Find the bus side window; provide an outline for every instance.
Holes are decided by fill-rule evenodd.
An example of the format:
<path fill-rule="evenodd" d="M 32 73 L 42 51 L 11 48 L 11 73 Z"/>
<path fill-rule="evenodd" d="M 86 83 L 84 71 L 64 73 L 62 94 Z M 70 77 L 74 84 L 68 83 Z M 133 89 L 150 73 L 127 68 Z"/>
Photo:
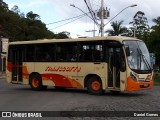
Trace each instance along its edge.
<path fill-rule="evenodd" d="M 97 50 L 96 49 L 93 53 L 94 61 L 101 61 L 102 60 L 101 57 L 101 53 L 102 55 L 101 51 Z"/>
<path fill-rule="evenodd" d="M 86 41 L 83 45 L 83 42 L 80 46 L 80 52 L 78 53 L 80 53 L 79 57 L 79 61 L 92 61 L 90 62 L 98 61 L 102 61 L 103 59 L 103 48 L 102 43 L 100 43 L 94 42 L 96 43 L 92 42 L 87 42 L 86 44 Z"/>
<path fill-rule="evenodd" d="M 38 44 L 35 46 L 36 52 L 35 51 L 36 55 L 36 61 L 39 62 L 48 62 L 55 61 L 55 56 L 54 52 L 55 54 L 54 48 L 55 50 L 54 44 Z"/>
<path fill-rule="evenodd" d="M 73 61 L 77 61 L 77 56 L 76 53 L 77 55 L 77 50 L 78 48 L 77 43 L 65 43 L 61 44 L 63 43 L 59 43 L 57 44 L 56 55 L 56 60 L 59 61 L 68 61 L 66 62 Z"/>
<path fill-rule="evenodd" d="M 30 44 L 32 45 L 27 45 L 26 50 L 26 60 L 27 62 L 31 62 L 35 61 L 35 45 Z"/>
<path fill-rule="evenodd" d="M 85 50 L 82 55 L 82 60 L 87 61 L 92 61 L 93 59 L 93 55 L 92 50 L 88 49 L 89 50 Z"/>

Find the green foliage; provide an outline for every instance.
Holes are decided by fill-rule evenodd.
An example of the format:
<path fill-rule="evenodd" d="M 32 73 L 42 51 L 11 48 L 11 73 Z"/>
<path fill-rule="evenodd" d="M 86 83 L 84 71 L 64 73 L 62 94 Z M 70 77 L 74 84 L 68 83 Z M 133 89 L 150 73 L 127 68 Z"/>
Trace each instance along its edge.
<path fill-rule="evenodd" d="M 159 26 L 160 24 L 160 17 L 156 17 L 158 18 L 154 18 L 153 21 L 155 23 L 157 23 L 155 24 Z M 154 26 L 153 25 L 153 27 L 154 27 Z"/>
<path fill-rule="evenodd" d="M 69 32 L 65 31 L 61 32 L 60 33 L 55 35 L 55 38 L 58 39 L 64 39 L 69 38 L 70 34 Z"/>
<path fill-rule="evenodd" d="M 62 31 L 61 33 L 57 34 L 56 34 L 55 38 L 58 39 L 64 39 L 69 37 L 65 34 L 64 35 Z"/>
<path fill-rule="evenodd" d="M 111 23 L 112 29 L 110 29 L 104 32 L 108 33 L 109 36 L 117 36 L 126 32 L 127 30 L 127 28 L 126 27 L 122 27 L 123 21 L 123 20 L 119 21 L 116 21 Z"/>
<path fill-rule="evenodd" d="M 39 15 L 34 13 L 31 11 L 27 13 L 26 17 L 29 19 L 34 21 L 35 20 L 39 20 L 40 18 L 40 16 Z"/>
<path fill-rule="evenodd" d="M 149 39 L 150 39 L 148 43 L 149 51 L 155 53 L 156 57 L 156 62 L 159 66 L 160 64 L 160 17 L 156 17 L 158 18 L 153 19 L 153 22 L 157 25 L 152 26 L 152 31 L 151 31 Z"/>
<path fill-rule="evenodd" d="M 154 78 L 153 76 L 154 83 L 160 85 L 160 72 L 154 72 Z"/>
<path fill-rule="evenodd" d="M 142 40 L 146 41 L 146 39 L 148 39 L 150 29 L 148 23 L 146 16 L 145 18 L 145 13 L 141 11 L 138 11 L 133 18 L 133 21 L 129 23 L 133 25 L 133 27 L 131 28 L 135 34 L 136 38 L 142 39 Z"/>
<path fill-rule="evenodd" d="M 64 33 L 63 32 L 56 35 L 52 32 L 47 29 L 45 24 L 40 20 L 40 16 L 38 14 L 34 13 L 31 11 L 26 14 L 26 18 L 24 13 L 20 11 L 19 7 L 16 5 L 10 10 L 8 9 L 8 5 L 2 0 L 0 0 L 0 35 L 3 36 L 7 37 L 11 40 L 9 41 L 18 41 L 31 40 L 42 39 L 47 38 L 45 39 L 60 38 L 68 38 L 68 36 Z"/>

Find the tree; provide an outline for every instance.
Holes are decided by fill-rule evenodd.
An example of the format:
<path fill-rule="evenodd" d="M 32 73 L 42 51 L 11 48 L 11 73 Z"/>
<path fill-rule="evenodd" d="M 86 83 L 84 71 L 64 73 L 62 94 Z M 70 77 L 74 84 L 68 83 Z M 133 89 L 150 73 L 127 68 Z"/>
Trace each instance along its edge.
<path fill-rule="evenodd" d="M 155 25 L 151 27 L 151 31 L 149 39 L 150 39 L 148 46 L 150 52 L 151 52 L 155 53 L 156 57 L 156 63 L 160 65 L 160 51 L 159 53 L 160 49 L 160 17 L 156 17 L 158 18 L 154 18 L 152 21 L 156 24 Z"/>
<path fill-rule="evenodd" d="M 67 35 L 71 35 L 69 34 L 71 33 L 64 31 L 62 32 L 61 32 L 57 34 L 56 34 L 55 38 L 58 39 L 65 39 L 70 37 Z"/>
<path fill-rule="evenodd" d="M 9 35 L 5 32 L 4 33 L 4 29 L 0 24 L 0 39 L 1 37 L 1 36 L 6 37 Z"/>
<path fill-rule="evenodd" d="M 132 23 L 131 21 L 130 24 L 132 24 L 133 27 L 131 27 L 131 31 L 132 29 L 134 34 L 135 31 L 135 36 L 140 39 L 146 40 L 149 35 L 150 28 L 148 24 L 147 18 L 145 17 L 145 13 L 141 11 L 139 11 L 134 15 Z"/>
<path fill-rule="evenodd" d="M 8 7 L 8 3 L 7 5 L 4 1 L 3 3 L 3 0 L 0 0 L 0 11 L 8 11 L 9 10 Z"/>
<path fill-rule="evenodd" d="M 152 21 L 157 25 L 160 26 L 160 17 L 156 17 L 158 18 L 154 18 Z"/>
<path fill-rule="evenodd" d="M 40 18 L 40 16 L 39 15 L 34 13 L 31 11 L 27 13 L 26 17 L 31 20 L 39 20 Z"/>
<path fill-rule="evenodd" d="M 11 8 L 11 12 L 12 11 L 17 14 L 21 13 L 20 12 L 20 10 L 18 6 L 16 5 L 15 5 Z"/>
<path fill-rule="evenodd" d="M 5 28 L 5 24 L 7 24 L 5 18 L 7 15 L 6 13 L 9 11 L 8 6 L 5 2 L 2 1 L 4 0 L 0 0 L 0 35 L 4 36 L 5 37 L 9 36 L 8 35 L 8 34 Z"/>
<path fill-rule="evenodd" d="M 66 32 L 62 32 L 58 34 L 54 34 L 51 30 L 50 32 L 46 27 L 46 23 L 45 25 L 40 19 L 40 17 L 38 14 L 34 13 L 31 11 L 26 14 L 26 17 L 25 15 L 22 11 L 21 13 L 20 10 L 18 6 L 16 4 L 10 11 L 8 8 L 8 4 L 7 4 L 1 0 L 0 1 L 0 36 L 8 37 L 9 39 L 9 41 L 20 41 L 42 39 L 64 38 L 68 38 L 68 37 L 70 33 Z"/>
<path fill-rule="evenodd" d="M 123 21 L 123 20 L 119 21 L 116 21 L 111 23 L 112 29 L 107 30 L 104 32 L 108 33 L 109 36 L 117 36 L 122 34 L 126 32 L 127 30 L 127 28 L 126 27 L 122 27 Z"/>

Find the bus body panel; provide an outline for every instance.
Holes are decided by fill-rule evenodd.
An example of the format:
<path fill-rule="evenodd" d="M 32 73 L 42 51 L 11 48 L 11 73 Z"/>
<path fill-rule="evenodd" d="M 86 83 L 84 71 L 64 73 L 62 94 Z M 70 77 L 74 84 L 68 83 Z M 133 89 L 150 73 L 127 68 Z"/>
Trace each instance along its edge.
<path fill-rule="evenodd" d="M 13 42 L 8 45 L 12 47 L 11 51 L 9 51 L 6 66 L 7 66 L 6 73 L 6 80 L 10 83 L 25 84 L 29 84 L 30 77 L 35 73 L 39 74 L 42 79 L 42 85 L 47 86 L 69 87 L 78 88 L 82 88 L 87 87 L 85 81 L 88 76 L 92 77 L 93 76 L 97 76 L 101 79 L 102 83 L 102 89 L 105 90 L 126 91 L 145 90 L 153 88 L 152 72 L 145 73 L 141 74 L 142 73 L 137 73 L 132 69 L 130 68 L 129 63 L 130 58 L 126 55 L 125 48 L 123 45 L 123 40 L 132 41 L 142 41 L 134 38 L 122 37 L 106 37 L 88 38 L 61 40 L 39 40 L 35 41 Z M 54 46 L 54 51 L 58 44 L 58 52 L 52 52 L 52 54 L 57 54 L 53 56 L 59 55 L 61 47 L 67 43 L 71 44 L 69 43 L 72 42 L 75 50 L 80 44 L 82 49 L 87 50 L 91 45 L 91 51 L 93 48 L 96 52 L 103 53 L 103 59 L 98 61 L 91 60 L 89 61 L 80 59 L 79 54 L 83 54 L 79 51 L 81 50 L 72 52 L 73 50 L 69 48 L 71 53 L 72 56 L 76 53 L 75 55 L 79 57 L 73 62 L 70 57 L 70 61 L 61 61 L 55 60 L 46 62 L 31 60 L 27 61 L 25 56 L 27 51 L 25 47 L 29 44 L 28 48 L 32 47 L 31 52 L 35 48 L 36 50 L 36 44 L 39 45 L 48 44 L 52 43 Z M 121 70 L 120 66 L 119 66 L 122 56 L 121 55 L 124 51 L 124 59 L 125 69 Z M 139 62 L 144 62 L 143 64 L 147 66 L 144 59 Z M 122 45 L 114 45 L 116 41 Z M 99 47 L 95 46 L 97 41 Z M 87 43 L 88 46 L 85 46 L 85 42 Z M 22 46 L 19 49 L 18 46 Z M 32 58 L 29 55 L 28 58 Z M 119 54 L 121 57 L 118 57 Z M 105 41 L 109 41 L 108 43 Z M 105 42 L 105 44 L 101 44 Z M 110 45 L 108 44 L 110 41 Z M 141 59 L 143 59 L 143 55 L 142 57 Z M 114 40 L 114 42 L 111 41 Z M 32 55 L 34 54 L 29 54 Z"/>

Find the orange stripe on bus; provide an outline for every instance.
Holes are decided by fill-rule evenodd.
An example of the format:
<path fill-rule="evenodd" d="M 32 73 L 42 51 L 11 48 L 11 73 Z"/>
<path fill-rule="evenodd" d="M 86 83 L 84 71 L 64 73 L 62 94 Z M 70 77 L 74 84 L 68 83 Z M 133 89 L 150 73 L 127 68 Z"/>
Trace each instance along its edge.
<path fill-rule="evenodd" d="M 41 74 L 43 80 L 50 80 L 54 82 L 55 86 L 69 87 L 82 88 L 83 87 L 80 83 L 75 80 L 64 76 L 59 74 Z"/>
<path fill-rule="evenodd" d="M 23 78 L 29 79 L 29 73 L 27 69 L 27 66 L 23 66 L 22 69 L 23 74 Z"/>

